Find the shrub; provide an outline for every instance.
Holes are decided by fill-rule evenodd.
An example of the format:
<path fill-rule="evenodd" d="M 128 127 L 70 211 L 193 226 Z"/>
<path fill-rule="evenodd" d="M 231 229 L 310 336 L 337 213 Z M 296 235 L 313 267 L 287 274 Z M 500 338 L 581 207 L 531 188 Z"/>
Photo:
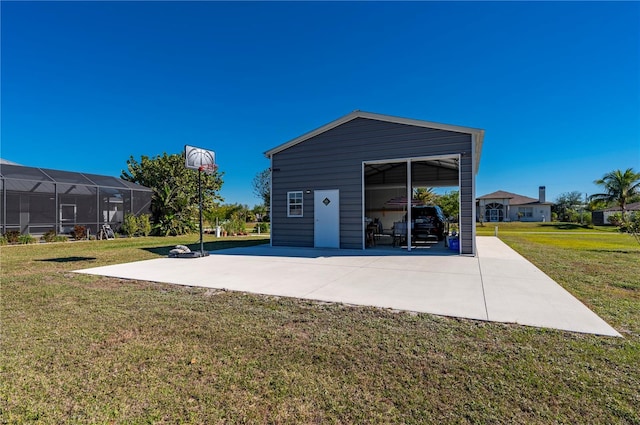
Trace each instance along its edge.
<path fill-rule="evenodd" d="M 640 244 L 640 212 L 631 212 L 624 216 L 620 213 L 616 213 L 611 215 L 608 219 L 610 223 L 618 227 L 618 231 L 632 234 Z"/>
<path fill-rule="evenodd" d="M 20 231 L 16 230 L 11 230 L 6 232 L 4 236 L 9 244 L 16 243 L 18 243 L 20 235 L 21 235 Z"/>
<path fill-rule="evenodd" d="M 132 214 L 126 214 L 124 218 L 120 231 L 129 237 L 132 237 L 138 233 L 139 229 L 139 224 L 138 220 L 136 216 Z"/>
<path fill-rule="evenodd" d="M 227 231 L 229 235 L 233 235 L 242 234 L 246 232 L 246 223 L 244 219 L 239 213 L 234 213 L 231 215 L 231 219 L 222 224 L 223 229 Z"/>
<path fill-rule="evenodd" d="M 0 246 L 5 245 L 9 244 L 8 243 L 7 238 L 3 235 L 1 236 L 0 237 Z"/>
<path fill-rule="evenodd" d="M 60 235 L 56 235 L 55 231 L 54 230 L 50 230 L 41 237 L 41 241 L 42 240 L 46 242 L 65 242 L 68 240 L 66 236 Z"/>
<path fill-rule="evenodd" d="M 47 242 L 54 242 L 57 236 L 54 230 L 53 229 L 48 231 L 40 238 L 44 241 Z"/>
<path fill-rule="evenodd" d="M 75 239 L 77 240 L 86 239 L 87 235 L 86 231 L 86 227 L 81 225 L 78 225 L 74 226 L 73 234 Z"/>
<path fill-rule="evenodd" d="M 140 234 L 144 236 L 148 236 L 151 232 L 152 226 L 151 227 L 150 215 L 146 214 L 145 214 L 138 216 L 138 226 Z"/>
<path fill-rule="evenodd" d="M 154 224 L 153 231 L 156 234 L 160 236 L 174 236 L 192 233 L 197 230 L 197 226 L 193 220 L 185 218 L 188 214 L 188 212 L 182 212 L 178 214 L 167 214 L 164 216 L 159 218 L 157 223 Z"/>
<path fill-rule="evenodd" d="M 261 233 L 268 233 L 269 231 L 269 223 L 261 222 L 259 222 L 254 229 L 254 232 L 258 233 L 258 228 L 260 232 Z"/>
<path fill-rule="evenodd" d="M 621 213 L 617 212 L 609 216 L 608 219 L 609 223 L 615 226 L 622 226 L 624 222 L 623 217 Z"/>
<path fill-rule="evenodd" d="M 588 226 L 592 225 L 592 216 L 591 212 L 583 212 L 581 217 L 580 222 L 583 223 Z"/>
<path fill-rule="evenodd" d="M 37 242 L 37 239 L 29 234 L 23 234 L 25 235 L 20 235 L 18 239 L 18 242 L 22 244 L 32 244 Z"/>

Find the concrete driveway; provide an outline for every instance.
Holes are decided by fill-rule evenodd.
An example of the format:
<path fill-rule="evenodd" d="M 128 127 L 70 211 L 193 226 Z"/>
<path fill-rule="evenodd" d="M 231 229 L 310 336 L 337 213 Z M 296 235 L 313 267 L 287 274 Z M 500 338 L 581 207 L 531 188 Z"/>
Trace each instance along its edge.
<path fill-rule="evenodd" d="M 114 277 L 238 291 L 421 312 L 447 316 L 517 324 L 620 337 L 619 333 L 549 277 L 498 239 L 493 237 L 477 237 L 478 257 L 425 255 L 419 251 L 344 250 L 259 246 L 216 251 L 207 257 L 192 259 L 163 258 L 81 270 L 75 272 Z"/>

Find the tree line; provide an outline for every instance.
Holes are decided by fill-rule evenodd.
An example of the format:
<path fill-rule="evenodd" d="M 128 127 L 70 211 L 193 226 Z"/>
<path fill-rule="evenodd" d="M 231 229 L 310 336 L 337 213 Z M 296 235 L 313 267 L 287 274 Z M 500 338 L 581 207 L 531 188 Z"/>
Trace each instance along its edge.
<path fill-rule="evenodd" d="M 620 218 L 632 219 L 636 214 L 627 212 L 627 206 L 632 203 L 640 202 L 640 173 L 635 172 L 632 167 L 625 170 L 615 170 L 605 174 L 602 178 L 597 179 L 593 182 L 602 188 L 603 192 L 590 195 L 577 191 L 562 193 L 556 198 L 552 210 L 554 220 L 566 222 L 582 222 L 586 220 L 591 221 L 591 212 L 613 207 L 620 207 Z"/>
<path fill-rule="evenodd" d="M 127 162 L 127 170 L 121 172 L 121 178 L 147 187 L 152 190 L 151 207 L 151 235 L 172 236 L 197 232 L 199 222 L 199 178 L 202 185 L 203 216 L 210 226 L 223 225 L 231 233 L 244 233 L 246 229 L 246 222 L 263 218 L 267 210 L 261 204 L 250 209 L 247 205 L 235 204 L 224 204 L 219 192 L 223 184 L 224 173 L 216 169 L 210 174 L 202 172 L 199 177 L 199 171 L 186 168 L 184 154 L 164 154 L 153 157 L 143 155 L 138 161 L 131 156 Z"/>
<path fill-rule="evenodd" d="M 153 157 L 142 156 L 140 160 L 130 157 L 127 163 L 127 170 L 121 173 L 122 179 L 149 187 L 152 191 L 151 210 L 152 234 L 161 235 L 177 235 L 196 232 L 198 222 L 198 171 L 187 169 L 184 165 L 184 154 L 164 154 Z M 563 193 L 557 197 L 552 208 L 552 220 L 590 224 L 591 212 L 614 206 L 620 207 L 620 214 L 613 215 L 612 224 L 626 230 L 640 229 L 640 216 L 638 212 L 628 213 L 626 207 L 631 203 L 640 201 L 640 174 L 629 168 L 624 171 L 614 170 L 593 182 L 604 190 L 590 196 L 577 191 Z M 202 173 L 201 178 L 203 193 L 203 215 L 211 226 L 222 223 L 230 229 L 242 234 L 248 221 L 268 221 L 270 200 L 270 170 L 266 169 L 257 173 L 252 182 L 253 193 L 261 199 L 263 203 L 250 209 L 247 205 L 235 204 L 224 204 L 219 192 L 222 186 L 224 173 L 217 170 L 210 174 Z M 447 217 L 459 217 L 459 191 L 453 191 L 440 195 L 435 193 L 432 188 L 416 188 L 412 196 L 426 204 L 439 205 Z"/>

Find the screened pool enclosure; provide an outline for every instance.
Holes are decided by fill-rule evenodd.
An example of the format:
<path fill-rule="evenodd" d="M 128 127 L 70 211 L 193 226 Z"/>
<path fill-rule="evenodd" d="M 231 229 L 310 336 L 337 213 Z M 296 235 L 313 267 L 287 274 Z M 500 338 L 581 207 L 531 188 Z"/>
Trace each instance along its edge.
<path fill-rule="evenodd" d="M 4 164 L 0 165 L 0 222 L 2 233 L 16 229 L 23 234 L 39 235 L 52 230 L 59 234 L 71 233 L 76 225 L 86 226 L 92 234 L 97 234 L 102 225 L 108 224 L 115 232 L 119 229 L 126 214 L 131 213 L 135 215 L 149 213 L 152 193 L 151 189 L 115 177 Z"/>

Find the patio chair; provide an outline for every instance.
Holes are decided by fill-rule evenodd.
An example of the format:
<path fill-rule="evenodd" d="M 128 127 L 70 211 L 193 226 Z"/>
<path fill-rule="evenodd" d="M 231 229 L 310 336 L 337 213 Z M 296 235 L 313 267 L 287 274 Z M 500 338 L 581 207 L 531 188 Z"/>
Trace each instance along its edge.
<path fill-rule="evenodd" d="M 393 246 L 401 246 L 402 242 L 406 240 L 407 230 L 407 222 L 394 222 L 393 231 Z"/>

